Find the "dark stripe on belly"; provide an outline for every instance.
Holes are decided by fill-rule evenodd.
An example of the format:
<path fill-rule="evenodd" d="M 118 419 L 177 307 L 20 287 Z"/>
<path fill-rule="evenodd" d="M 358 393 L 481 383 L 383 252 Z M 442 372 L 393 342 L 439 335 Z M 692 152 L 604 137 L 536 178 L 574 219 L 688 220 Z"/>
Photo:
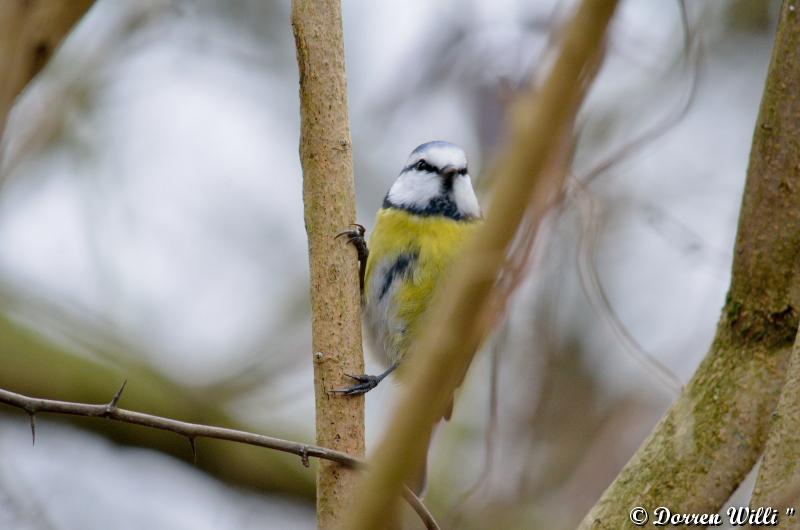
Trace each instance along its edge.
<path fill-rule="evenodd" d="M 418 258 L 418 253 L 414 253 L 412 254 L 402 254 L 398 256 L 396 260 L 387 271 L 384 278 L 384 282 L 381 288 L 378 300 L 382 300 L 389 290 L 397 277 L 406 277 L 410 273 Z"/>

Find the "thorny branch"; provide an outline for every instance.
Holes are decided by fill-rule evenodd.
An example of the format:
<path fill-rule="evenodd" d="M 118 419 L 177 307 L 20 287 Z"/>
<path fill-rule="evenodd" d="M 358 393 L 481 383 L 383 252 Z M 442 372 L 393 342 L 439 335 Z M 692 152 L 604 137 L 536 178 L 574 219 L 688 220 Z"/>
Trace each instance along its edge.
<path fill-rule="evenodd" d="M 300 456 L 302 465 L 308 467 L 310 457 L 336 462 L 354 469 L 359 469 L 365 466 L 364 461 L 342 452 L 321 447 L 239 430 L 187 422 L 119 408 L 118 404 L 127 383 L 127 379 L 107 404 L 89 404 L 30 397 L 0 388 L 0 402 L 25 411 L 30 417 L 32 438 L 35 443 L 36 431 L 35 415 L 41 413 L 48 413 L 101 418 L 168 431 L 186 437 L 189 441 L 195 463 L 197 458 L 196 438 L 208 438 L 229 441 L 271 449 Z M 403 497 L 420 518 L 428 530 L 439 530 L 439 526 L 425 505 L 409 488 L 404 487 Z"/>

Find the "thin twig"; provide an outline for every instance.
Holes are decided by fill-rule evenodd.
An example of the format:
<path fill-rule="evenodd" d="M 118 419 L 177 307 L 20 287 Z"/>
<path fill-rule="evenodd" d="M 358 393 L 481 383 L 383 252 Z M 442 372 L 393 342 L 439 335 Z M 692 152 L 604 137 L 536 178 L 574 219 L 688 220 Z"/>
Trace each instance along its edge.
<path fill-rule="evenodd" d="M 587 187 L 578 179 L 572 178 L 573 189 L 582 223 L 579 246 L 578 259 L 579 278 L 581 285 L 595 312 L 606 320 L 614 333 L 636 362 L 655 377 L 673 397 L 677 397 L 682 389 L 682 384 L 676 375 L 640 344 L 618 316 L 609 299 L 597 272 L 597 256 L 598 224 L 595 219 L 596 213 L 595 199 Z"/>
<path fill-rule="evenodd" d="M 168 431 L 184 436 L 190 441 L 194 459 L 196 460 L 196 451 L 195 440 L 200 437 L 223 440 L 261 447 L 297 455 L 306 466 L 309 457 L 332 461 L 354 469 L 361 469 L 365 467 L 364 461 L 342 452 L 321 447 L 238 430 L 187 422 L 119 408 L 117 405 L 125 386 L 124 382 L 110 402 L 105 404 L 88 404 L 31 397 L 0 388 L 0 403 L 21 409 L 29 415 L 33 427 L 35 415 L 39 413 L 48 413 L 101 418 Z M 409 488 L 405 487 L 403 494 L 404 498 L 418 515 L 428 530 L 439 530 L 439 526 L 425 505 Z"/>
<path fill-rule="evenodd" d="M 688 86 L 682 100 L 676 110 L 662 118 L 650 128 L 617 149 L 603 161 L 599 163 L 581 177 L 582 182 L 588 184 L 618 164 L 624 161 L 662 136 L 683 120 L 691 108 L 696 96 L 702 62 L 702 50 L 700 41 L 694 39 L 685 0 L 678 0 L 678 5 L 684 42 L 683 47 L 682 66 L 690 74 Z"/>

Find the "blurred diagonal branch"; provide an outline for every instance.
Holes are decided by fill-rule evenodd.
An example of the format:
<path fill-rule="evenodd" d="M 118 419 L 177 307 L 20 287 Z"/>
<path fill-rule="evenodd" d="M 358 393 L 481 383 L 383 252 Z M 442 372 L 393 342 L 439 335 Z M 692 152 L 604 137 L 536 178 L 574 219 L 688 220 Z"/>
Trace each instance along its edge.
<path fill-rule="evenodd" d="M 110 419 L 120 422 L 173 432 L 188 438 L 194 451 L 196 438 L 209 438 L 235 442 L 290 453 L 301 457 L 302 464 L 307 467 L 309 457 L 327 460 L 341 464 L 351 468 L 357 468 L 364 465 L 363 461 L 344 453 L 318 446 L 305 444 L 244 431 L 188 422 L 122 409 L 117 406 L 127 384 L 124 383 L 108 403 L 94 404 L 60 401 L 30 397 L 0 388 L 0 402 L 23 410 L 30 415 L 33 436 L 35 442 L 35 415 L 41 413 L 50 413 Z M 407 486 L 404 490 L 404 497 L 419 515 L 429 530 L 435 530 L 439 527 L 428 510 L 416 495 Z"/>
<path fill-rule="evenodd" d="M 347 86 L 341 8 L 340 0 L 292 0 L 292 20 L 299 72 L 301 125 L 300 156 L 303 173 L 303 200 L 309 252 L 312 322 L 312 332 L 317 444 L 360 456 L 364 454 L 364 397 L 346 397 L 329 392 L 333 388 L 344 386 L 344 373 L 361 374 L 364 370 L 361 330 L 359 284 L 355 249 L 334 237 L 356 219 L 351 138 L 348 119 Z M 317 475 L 317 522 L 320 529 L 338 528 L 349 507 L 349 502 L 356 479 L 355 474 L 334 464 L 322 462 Z"/>
<path fill-rule="evenodd" d="M 441 291 L 448 295 L 438 298 L 419 344 L 413 353 L 417 361 L 409 365 L 409 385 L 404 390 L 385 436 L 374 455 L 375 468 L 367 473 L 347 528 L 376 530 L 383 527 L 383 517 L 390 509 L 408 472 L 424 453 L 432 426 L 441 415 L 451 395 L 464 378 L 478 346 L 503 310 L 509 293 L 496 288 L 499 274 L 507 264 L 507 254 L 517 236 L 520 224 L 527 215 L 530 220 L 527 229 L 535 233 L 555 194 L 560 193 L 567 170 L 565 162 L 568 157 L 575 117 L 600 63 L 606 29 L 616 6 L 615 0 L 587 0 L 581 3 L 569 24 L 564 28 L 555 62 L 541 88 L 530 87 L 519 95 L 510 110 L 506 143 L 495 169 L 495 184 L 486 223 L 467 247 L 465 256 L 448 276 Z"/>
<path fill-rule="evenodd" d="M 778 402 L 790 353 L 797 330 L 800 304 L 800 173 L 800 121 L 800 20 L 796 12 L 796 0 L 785 1 L 754 135 L 735 248 L 731 284 L 711 350 L 677 401 L 585 518 L 580 528 L 617 529 L 628 525 L 628 512 L 634 505 L 651 509 L 661 505 L 682 513 L 716 513 L 754 465 L 764 448 L 772 414 Z"/>
<path fill-rule="evenodd" d="M 2 135 L 0 145 L 0 185 L 4 184 L 27 157 L 69 131 L 74 131 L 70 123 L 75 110 L 91 100 L 105 73 L 105 68 L 120 61 L 126 53 L 130 53 L 130 47 L 122 45 L 149 21 L 161 15 L 176 3 L 167 0 L 141 0 L 136 2 L 118 2 L 103 15 L 106 25 L 94 27 L 93 44 L 86 46 L 87 42 L 83 41 L 84 47 L 79 51 L 73 49 L 62 69 L 42 82 L 28 83 L 21 94 L 14 94 L 9 102 L 4 119 L 7 134 Z M 40 10 L 45 20 L 31 21 L 43 28 L 51 27 L 47 17 L 59 13 L 59 9 L 71 9 L 75 6 L 87 4 L 87 0 L 51 1 L 14 0 L 0 4 L 22 4 Z M 43 77 L 48 74 L 44 70 L 39 77 Z M 56 50 L 55 44 L 47 54 Z M 70 11 L 77 17 L 77 11 Z M 35 30 L 32 35 L 39 35 Z"/>
<path fill-rule="evenodd" d="M 0 138 L 2 138 L 8 114 L 17 97 L 38 72 L 42 69 L 62 40 L 93 4 L 95 0 L 42 1 L 34 2 L 15 0 L 0 1 L 0 68 L 4 77 L 3 85 L 0 89 Z"/>

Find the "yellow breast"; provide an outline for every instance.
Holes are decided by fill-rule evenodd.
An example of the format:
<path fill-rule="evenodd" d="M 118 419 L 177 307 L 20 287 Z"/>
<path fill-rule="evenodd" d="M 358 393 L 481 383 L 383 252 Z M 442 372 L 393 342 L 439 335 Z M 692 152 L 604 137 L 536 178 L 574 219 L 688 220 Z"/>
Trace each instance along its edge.
<path fill-rule="evenodd" d="M 470 235 L 479 224 L 481 220 L 455 220 L 442 216 L 421 216 L 396 208 L 383 208 L 378 213 L 376 223 L 369 240 L 370 251 L 365 275 L 364 310 L 368 334 L 374 347 L 386 355 L 388 361 L 392 362 L 403 357 L 413 342 L 424 319 L 424 315 L 442 278 Z"/>

